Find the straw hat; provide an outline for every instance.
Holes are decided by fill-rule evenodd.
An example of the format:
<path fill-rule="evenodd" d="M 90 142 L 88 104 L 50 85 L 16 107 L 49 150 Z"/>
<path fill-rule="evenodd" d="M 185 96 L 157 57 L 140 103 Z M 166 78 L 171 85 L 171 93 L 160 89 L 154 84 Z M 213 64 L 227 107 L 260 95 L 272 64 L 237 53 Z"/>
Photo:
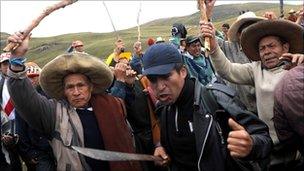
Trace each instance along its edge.
<path fill-rule="evenodd" d="M 289 14 L 293 14 L 297 12 L 293 9 L 292 9 L 287 13 Z"/>
<path fill-rule="evenodd" d="M 107 88 L 111 85 L 113 79 L 113 75 L 111 71 L 108 66 L 99 59 L 95 57 L 88 54 L 76 53 L 70 53 L 68 54 L 63 54 L 58 56 L 43 67 L 40 76 L 40 84 L 43 90 L 50 96 L 57 99 L 57 100 L 64 99 L 64 88 L 63 81 L 66 76 L 70 74 L 75 73 L 83 74 L 88 77 L 93 85 L 93 89 L 92 94 L 97 94 L 104 93 Z"/>
<path fill-rule="evenodd" d="M 237 20 L 232 24 L 228 32 L 228 39 L 233 42 L 238 41 L 238 31 L 242 25 L 248 22 L 256 22 L 261 20 L 265 20 L 267 18 L 262 17 L 258 17 L 252 12 L 247 12 L 243 14 L 239 16 L 238 16 Z"/>
<path fill-rule="evenodd" d="M 290 47 L 289 48 L 289 52 L 292 53 L 303 53 L 304 49 L 304 40 L 303 42 L 304 29 L 299 25 L 287 20 L 280 19 L 278 20 L 270 20 L 260 21 L 251 25 L 244 30 L 243 31 L 241 37 L 241 44 L 243 51 L 246 55 L 249 58 L 254 61 L 259 61 L 260 57 L 258 47 L 259 42 L 263 37 L 268 36 L 277 36 L 282 38 L 288 42 Z"/>

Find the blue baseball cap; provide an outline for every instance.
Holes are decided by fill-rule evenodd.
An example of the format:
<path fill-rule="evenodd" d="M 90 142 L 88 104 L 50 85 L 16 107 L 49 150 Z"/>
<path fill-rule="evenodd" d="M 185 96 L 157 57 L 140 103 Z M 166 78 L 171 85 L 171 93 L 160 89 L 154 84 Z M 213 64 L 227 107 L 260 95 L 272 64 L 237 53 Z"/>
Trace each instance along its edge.
<path fill-rule="evenodd" d="M 159 43 L 161 44 L 156 44 L 149 47 L 146 51 L 143 57 L 143 66 L 144 68 L 143 75 L 165 75 L 171 72 L 177 63 L 183 63 L 182 58 L 182 56 L 176 47 L 171 44 L 165 43 Z"/>

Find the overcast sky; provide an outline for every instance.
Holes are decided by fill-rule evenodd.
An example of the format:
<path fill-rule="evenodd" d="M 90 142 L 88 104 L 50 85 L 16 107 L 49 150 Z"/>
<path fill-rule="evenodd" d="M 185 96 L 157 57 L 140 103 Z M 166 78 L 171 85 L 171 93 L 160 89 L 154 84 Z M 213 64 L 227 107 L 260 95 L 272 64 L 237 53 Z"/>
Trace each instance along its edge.
<path fill-rule="evenodd" d="M 102 1 L 89 1 L 81 0 L 63 9 L 58 10 L 46 17 L 32 33 L 34 37 L 40 37 L 51 36 L 69 33 L 84 32 L 111 32 L 113 29 L 109 18 Z M 105 1 L 106 4 L 111 15 L 115 26 L 117 30 L 129 28 L 137 25 L 137 15 L 141 3 L 140 24 L 157 19 L 178 16 L 188 15 L 197 12 L 196 0 L 190 0 L 186 1 Z M 11 34 L 16 31 L 23 29 L 47 7 L 58 2 L 59 1 L 18 1 L 0 0 L 1 10 L 1 32 L 6 32 Z M 249 2 L 247 1 L 232 1 L 224 0 L 216 2 L 216 5 L 223 4 L 240 3 Z M 296 4 L 303 4 L 303 0 L 290 1 L 286 0 L 283 3 Z M 269 2 L 279 3 L 279 0 L 274 0 Z M 261 0 L 257 2 L 262 2 Z"/>

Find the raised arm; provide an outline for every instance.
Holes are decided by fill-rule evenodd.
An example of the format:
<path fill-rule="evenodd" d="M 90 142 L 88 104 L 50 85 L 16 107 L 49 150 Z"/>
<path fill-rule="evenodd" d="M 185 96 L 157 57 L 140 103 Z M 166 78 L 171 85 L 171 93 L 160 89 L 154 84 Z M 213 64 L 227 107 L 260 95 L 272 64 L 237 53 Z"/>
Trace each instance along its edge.
<path fill-rule="evenodd" d="M 215 33 L 215 29 L 212 23 L 208 22 L 200 21 L 200 27 L 203 37 L 210 37 L 210 52 L 211 60 L 218 74 L 222 77 L 226 79 L 231 82 L 238 84 L 254 85 L 253 71 L 253 67 L 254 63 L 238 64 L 240 63 L 231 63 L 219 47 L 217 40 L 216 42 Z"/>
<path fill-rule="evenodd" d="M 29 36 L 24 39 L 22 33 L 18 32 L 8 38 L 8 42 L 19 43 L 19 46 L 12 53 L 12 59 L 10 59 L 10 65 L 8 73 L 9 78 L 8 83 L 8 89 L 11 97 L 13 101 L 15 107 L 19 112 L 21 117 L 26 121 L 34 128 L 48 134 L 52 133 L 55 127 L 55 123 L 56 117 L 55 113 L 56 107 L 56 102 L 53 100 L 49 100 L 45 97 L 40 95 L 33 86 L 29 80 L 26 76 L 26 68 L 24 64 L 24 56 L 28 48 Z"/>

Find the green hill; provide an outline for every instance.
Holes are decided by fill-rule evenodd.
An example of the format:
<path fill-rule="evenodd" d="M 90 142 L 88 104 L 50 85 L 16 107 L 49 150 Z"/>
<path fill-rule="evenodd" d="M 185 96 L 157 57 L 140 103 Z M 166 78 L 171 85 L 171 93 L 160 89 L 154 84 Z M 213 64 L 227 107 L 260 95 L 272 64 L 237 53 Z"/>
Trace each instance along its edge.
<path fill-rule="evenodd" d="M 114 44 L 116 37 L 114 33 L 94 33 L 87 32 L 83 33 L 67 34 L 58 36 L 43 38 L 31 38 L 30 47 L 28 54 L 28 61 L 34 61 L 41 66 L 45 65 L 49 61 L 58 55 L 66 51 L 66 50 L 70 45 L 73 40 L 81 39 L 84 43 L 86 52 L 98 57 L 103 58 L 107 57 L 111 53 L 113 52 Z M 180 17 L 165 18 L 152 21 L 141 25 L 141 29 L 142 41 L 146 41 L 148 37 L 155 37 L 161 36 L 167 40 L 169 39 L 172 24 L 177 22 L 185 24 L 189 34 L 197 34 L 198 32 L 199 13 L 198 12 L 191 15 Z M 251 3 L 247 3 L 245 4 L 237 4 L 216 6 L 214 10 L 213 19 L 214 24 L 218 29 L 224 23 L 232 24 L 238 15 L 240 11 L 245 11 L 249 10 L 254 12 L 258 15 L 262 15 L 266 11 L 274 11 L 279 17 L 279 4 Z M 128 50 L 132 51 L 133 44 L 137 39 L 137 26 L 129 29 L 119 31 L 119 35 L 124 41 Z M 2 50 L 6 42 L 7 33 L 1 33 L 1 38 L 0 45 Z M 285 13 L 291 9 L 299 10 L 302 6 L 285 5 L 284 8 Z M 146 44 L 143 42 L 143 48 L 146 49 Z"/>

